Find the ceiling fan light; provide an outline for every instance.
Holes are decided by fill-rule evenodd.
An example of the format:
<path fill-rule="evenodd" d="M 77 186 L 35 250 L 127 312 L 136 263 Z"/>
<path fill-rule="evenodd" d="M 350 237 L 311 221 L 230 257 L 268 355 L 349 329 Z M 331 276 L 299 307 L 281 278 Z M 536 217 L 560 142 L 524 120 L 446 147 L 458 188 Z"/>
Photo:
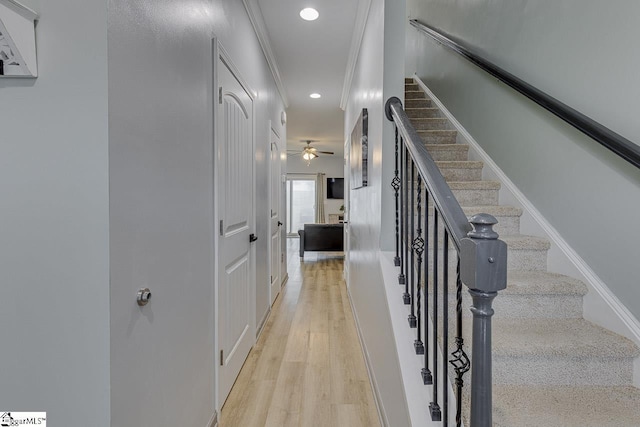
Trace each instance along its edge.
<path fill-rule="evenodd" d="M 309 21 L 313 21 L 317 19 L 319 16 L 319 14 L 317 10 L 313 8 L 305 8 L 300 11 L 300 17 L 305 20 Z"/>

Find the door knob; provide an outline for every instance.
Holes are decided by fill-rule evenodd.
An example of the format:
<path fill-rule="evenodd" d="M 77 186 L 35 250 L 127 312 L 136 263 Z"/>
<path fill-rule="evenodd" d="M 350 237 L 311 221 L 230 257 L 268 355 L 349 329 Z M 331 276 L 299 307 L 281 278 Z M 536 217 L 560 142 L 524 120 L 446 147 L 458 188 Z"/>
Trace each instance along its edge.
<path fill-rule="evenodd" d="M 250 234 L 249 238 L 250 242 L 254 242 L 258 240 L 258 238 L 255 234 L 251 233 L 253 234 Z"/>
<path fill-rule="evenodd" d="M 277 224 L 278 226 L 282 226 L 284 224 L 280 221 L 278 221 Z"/>
<path fill-rule="evenodd" d="M 149 289 L 150 288 L 141 288 L 137 293 L 137 304 L 140 306 L 144 306 L 148 303 L 151 298 L 152 295 Z"/>

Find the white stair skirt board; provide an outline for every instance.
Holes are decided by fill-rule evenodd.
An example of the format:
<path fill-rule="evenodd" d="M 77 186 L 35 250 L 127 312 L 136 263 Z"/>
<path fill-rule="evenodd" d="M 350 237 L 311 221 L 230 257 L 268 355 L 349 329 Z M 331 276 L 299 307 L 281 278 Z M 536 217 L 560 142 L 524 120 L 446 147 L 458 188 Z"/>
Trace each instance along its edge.
<path fill-rule="evenodd" d="M 373 393 L 375 399 L 376 407 L 379 416 L 380 424 L 384 427 L 391 427 L 386 414 L 380 393 L 380 389 L 373 371 L 368 350 L 365 344 L 361 333 L 361 329 L 357 312 L 353 304 L 353 301 L 348 284 L 346 280 L 347 286 L 348 300 L 349 300 L 351 311 L 352 311 L 360 345 L 362 349 L 365 362 Z"/>
<path fill-rule="evenodd" d="M 548 259 L 548 271 L 560 273 L 580 279 L 587 285 L 589 292 L 584 296 L 583 317 L 596 324 L 628 338 L 640 347 L 640 322 L 620 301 L 607 286 L 534 206 L 488 155 L 417 75 L 411 77 L 448 119 L 458 132 L 460 137 L 469 145 L 469 160 L 479 160 L 484 162 L 483 179 L 502 182 L 499 192 L 500 205 L 513 205 L 523 209 L 523 214 L 520 220 L 520 233 L 547 237 L 551 243 Z M 634 378 L 634 385 L 640 388 L 640 359 L 635 361 Z"/>
<path fill-rule="evenodd" d="M 432 386 L 422 384 L 421 370 L 424 366 L 424 355 L 416 355 L 413 344 L 416 337 L 416 329 L 409 327 L 407 319 L 410 312 L 409 305 L 403 305 L 401 287 L 398 283 L 399 268 L 394 265 L 394 253 L 388 252 L 380 252 L 380 262 L 396 345 L 404 385 L 411 424 L 414 426 L 441 427 L 442 422 L 432 422 L 429 411 L 429 404 L 432 400 Z M 456 398 L 452 388 L 450 377 L 448 386 L 449 392 L 449 421 L 456 420 Z M 439 381 L 442 381 L 442 352 L 440 346 L 438 350 L 440 363 L 439 370 Z M 466 386 L 470 387 L 470 370 L 464 377 Z M 430 363 L 432 367 L 431 351 L 429 351 Z M 433 330 L 429 319 L 429 331 Z M 442 395 L 439 403 L 442 409 Z M 424 317 L 422 327 L 424 332 Z"/>

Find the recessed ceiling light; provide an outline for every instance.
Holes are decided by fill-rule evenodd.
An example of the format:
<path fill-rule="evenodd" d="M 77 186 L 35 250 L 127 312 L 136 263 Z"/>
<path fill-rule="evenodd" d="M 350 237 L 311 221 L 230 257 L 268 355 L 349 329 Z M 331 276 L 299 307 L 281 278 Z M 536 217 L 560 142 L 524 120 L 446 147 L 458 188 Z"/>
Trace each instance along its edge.
<path fill-rule="evenodd" d="M 321 95 L 318 93 L 313 93 L 309 95 L 310 97 L 311 98 L 316 99 L 321 98 Z"/>
<path fill-rule="evenodd" d="M 319 16 L 319 14 L 317 10 L 312 8 L 305 8 L 300 11 L 300 15 L 302 19 L 309 21 L 311 21 L 316 20 Z"/>

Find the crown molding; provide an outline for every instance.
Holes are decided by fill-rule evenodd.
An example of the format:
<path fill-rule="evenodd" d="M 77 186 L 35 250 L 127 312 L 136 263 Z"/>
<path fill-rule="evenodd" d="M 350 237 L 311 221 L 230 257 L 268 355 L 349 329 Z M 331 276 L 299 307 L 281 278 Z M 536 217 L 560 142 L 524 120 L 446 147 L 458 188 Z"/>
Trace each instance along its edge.
<path fill-rule="evenodd" d="M 262 13 L 256 0 L 242 0 L 257 37 L 261 46 L 262 50 L 272 74 L 279 93 L 286 109 L 288 106 L 288 100 L 281 77 L 270 42 Z"/>
<path fill-rule="evenodd" d="M 38 13 L 17 1 L 15 0 L 0 0 L 0 4 L 3 4 L 8 7 L 12 7 L 17 12 L 22 14 L 26 18 L 32 20 L 38 20 Z"/>
<path fill-rule="evenodd" d="M 347 65 L 340 104 L 340 109 L 345 110 L 347 105 L 348 99 L 351 89 L 352 82 L 366 26 L 368 19 L 371 4 L 371 0 L 359 0 L 357 12 Z"/>

